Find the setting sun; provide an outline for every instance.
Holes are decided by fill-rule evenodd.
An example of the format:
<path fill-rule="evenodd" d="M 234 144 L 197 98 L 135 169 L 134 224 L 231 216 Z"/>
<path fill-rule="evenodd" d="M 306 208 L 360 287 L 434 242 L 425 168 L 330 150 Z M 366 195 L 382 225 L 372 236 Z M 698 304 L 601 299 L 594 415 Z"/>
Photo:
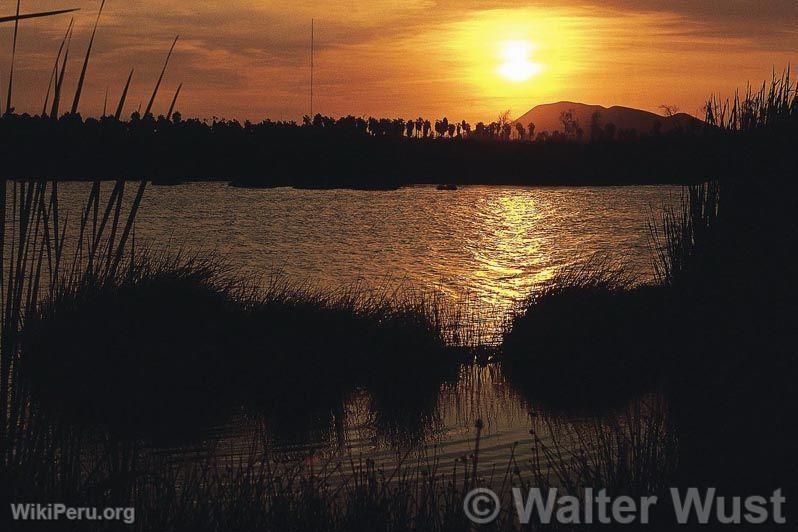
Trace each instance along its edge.
<path fill-rule="evenodd" d="M 541 70 L 541 65 L 530 60 L 532 48 L 532 44 L 526 41 L 507 41 L 501 44 L 501 58 L 502 62 L 498 68 L 499 74 L 509 81 L 516 82 L 523 82 L 538 74 Z"/>

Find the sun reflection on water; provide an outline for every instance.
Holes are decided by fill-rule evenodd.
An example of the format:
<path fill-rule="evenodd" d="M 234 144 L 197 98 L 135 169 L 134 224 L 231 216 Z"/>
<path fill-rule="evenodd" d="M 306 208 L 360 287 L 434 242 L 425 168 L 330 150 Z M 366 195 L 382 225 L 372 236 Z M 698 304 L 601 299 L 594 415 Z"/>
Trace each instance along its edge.
<path fill-rule="evenodd" d="M 532 287 L 551 277 L 554 269 L 546 234 L 540 227 L 544 220 L 534 198 L 510 192 L 485 198 L 474 215 L 480 230 L 467 241 L 468 249 L 477 267 L 469 272 L 471 277 L 467 284 L 475 287 L 482 286 L 479 297 L 485 305 L 503 307 L 509 301 L 516 301 L 524 298 Z"/>

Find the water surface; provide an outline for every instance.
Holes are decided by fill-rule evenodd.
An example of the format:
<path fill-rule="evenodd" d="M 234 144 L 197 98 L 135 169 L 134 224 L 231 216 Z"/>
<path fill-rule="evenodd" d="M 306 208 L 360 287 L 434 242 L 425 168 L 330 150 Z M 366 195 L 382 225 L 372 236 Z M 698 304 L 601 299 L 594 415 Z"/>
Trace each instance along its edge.
<path fill-rule="evenodd" d="M 598 253 L 621 261 L 644 281 L 653 277 L 649 221 L 660 217 L 663 207 L 679 200 L 680 188 L 667 186 L 581 188 L 465 187 L 455 191 L 439 191 L 432 187 L 413 187 L 390 191 L 243 189 L 220 183 L 191 183 L 175 186 L 149 186 L 136 224 L 136 239 L 163 248 L 217 252 L 245 275 L 268 277 L 276 271 L 290 280 L 330 291 L 352 286 L 380 290 L 400 286 L 425 291 L 436 291 L 453 300 L 469 299 L 495 332 L 507 310 L 553 276 L 559 268 L 575 265 Z M 411 413 L 416 419 L 380 419 L 369 407 L 369 398 L 356 394 L 337 410 L 309 414 L 299 405 L 285 405 L 281 421 L 264 422 L 270 443 L 288 453 L 326 454 L 339 451 L 393 462 L 398 450 L 421 441 L 443 458 L 462 455 L 471 445 L 476 419 L 485 421 L 483 457 L 503 461 L 517 442 L 529 453 L 530 430 L 538 421 L 539 409 L 519 399 L 505 384 L 496 365 L 485 368 L 464 368 L 457 382 L 445 385 L 429 410 Z M 228 455 L 244 454 L 258 425 L 249 420 L 236 420 L 221 429 L 219 440 Z M 66 205 L 76 209 L 87 193 L 88 184 L 70 183 L 61 186 Z"/>
<path fill-rule="evenodd" d="M 419 290 L 439 290 L 455 299 L 472 298 L 484 312 L 501 313 L 552 276 L 558 268 L 575 264 L 595 254 L 604 254 L 625 262 L 630 270 L 649 280 L 653 275 L 648 222 L 679 197 L 679 186 L 597 187 L 464 187 L 455 191 L 439 191 L 430 186 L 404 188 L 392 191 L 265 189 L 234 188 L 221 183 L 190 183 L 177 186 L 148 188 L 137 224 L 137 237 L 156 242 L 170 241 L 173 246 L 217 251 L 246 272 L 265 276 L 278 270 L 292 280 L 332 290 L 356 284 L 378 289 L 400 284 Z"/>

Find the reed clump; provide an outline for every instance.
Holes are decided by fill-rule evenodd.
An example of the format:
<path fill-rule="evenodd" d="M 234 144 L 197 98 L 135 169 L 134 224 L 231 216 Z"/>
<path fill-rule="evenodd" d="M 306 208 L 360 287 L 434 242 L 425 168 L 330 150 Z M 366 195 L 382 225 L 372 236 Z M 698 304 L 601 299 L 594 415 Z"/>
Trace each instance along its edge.
<path fill-rule="evenodd" d="M 313 410 L 308 400 L 297 401 L 310 391 L 321 407 L 343 402 L 350 393 L 364 389 L 386 399 L 378 403 L 387 406 L 388 398 L 415 384 L 418 393 L 432 401 L 443 383 L 456 378 L 460 364 L 468 359 L 469 346 L 456 345 L 448 332 L 460 326 L 440 299 L 409 293 L 372 294 L 353 290 L 325 294 L 275 279 L 262 291 L 240 280 L 214 258 L 191 256 L 158 256 L 144 250 L 123 260 L 113 275 L 89 273 L 53 292 L 25 317 L 19 344 L 24 375 L 39 398 L 72 411 L 86 422 L 119 425 L 131 430 L 141 425 L 174 427 L 173 419 L 189 420 L 242 405 L 267 410 L 280 408 L 287 402 L 302 404 Z"/>
<path fill-rule="evenodd" d="M 661 287 L 640 285 L 619 266 L 606 261 L 593 259 L 573 268 L 564 269 L 518 308 L 508 321 L 503 337 L 502 368 L 515 386 L 531 399 L 555 406 L 590 405 L 600 407 L 629 397 L 634 393 L 655 387 L 660 377 L 657 370 L 665 350 L 664 342 L 658 341 L 668 318 L 666 293 Z"/>
<path fill-rule="evenodd" d="M 23 377 L 37 397 L 86 423 L 115 424 L 133 430 L 143 424 L 173 424 L 175 419 L 185 421 L 194 414 L 208 415 L 221 401 L 213 394 L 230 374 L 226 359 L 229 354 L 229 326 L 235 319 L 234 287 L 216 282 L 217 267 L 211 262 L 194 257 L 180 258 L 152 258 L 143 253 L 127 259 L 113 275 L 86 273 L 79 280 L 61 287 L 26 316 L 19 344 Z"/>
<path fill-rule="evenodd" d="M 680 209 L 666 213 L 655 234 L 659 252 L 658 271 L 661 283 L 667 286 L 679 314 L 671 331 L 675 347 L 669 363 L 666 391 L 681 444 L 680 479 L 696 485 L 712 485 L 730 492 L 766 492 L 778 488 L 796 490 L 794 475 L 784 473 L 797 467 L 792 447 L 796 431 L 784 421 L 798 415 L 798 401 L 793 388 L 798 369 L 790 346 L 796 345 L 795 328 L 788 324 L 798 292 L 795 261 L 797 192 L 792 174 L 795 163 L 794 145 L 798 139 L 798 87 L 788 71 L 757 90 L 750 89 L 725 101 L 713 97 L 706 104 L 707 120 L 725 147 L 705 184 L 688 188 Z M 745 456 L 759 456 L 757 461 L 746 460 Z"/>

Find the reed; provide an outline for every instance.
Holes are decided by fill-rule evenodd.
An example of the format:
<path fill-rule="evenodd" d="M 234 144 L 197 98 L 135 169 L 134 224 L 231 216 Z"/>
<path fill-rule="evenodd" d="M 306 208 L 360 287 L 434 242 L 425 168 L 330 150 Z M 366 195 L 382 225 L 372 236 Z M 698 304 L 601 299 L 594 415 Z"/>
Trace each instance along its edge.
<path fill-rule="evenodd" d="M 80 8 L 74 8 L 72 9 L 67 9 L 32 13 L 22 14 L 18 14 L 11 16 L 0 17 L 0 23 L 12 22 L 16 23 L 20 20 L 32 19 L 46 17 L 78 11 Z"/>
<path fill-rule="evenodd" d="M 94 268 L 70 279 L 44 298 L 34 311 L 25 315 L 20 345 L 25 357 L 24 376 L 43 406 L 99 426 L 125 430 L 150 432 L 176 426 L 174 419 L 192 420 L 195 431 L 207 425 L 207 420 L 190 418 L 189 413 L 223 414 L 241 407 L 273 416 L 286 401 L 313 411 L 331 409 L 357 390 L 367 390 L 373 397 L 372 407 L 384 418 L 421 418 L 434 407 L 442 385 L 457 378 L 459 366 L 472 358 L 471 346 L 458 343 L 461 337 L 450 332 L 459 328 L 458 315 L 438 298 L 394 291 L 382 293 L 360 291 L 322 292 L 296 286 L 275 277 L 264 289 L 240 279 L 224 263 L 211 257 L 158 254 L 147 248 L 124 255 L 118 267 L 108 256 L 109 245 L 99 246 L 88 238 L 87 253 L 77 256 L 79 262 Z M 396 402 L 408 385 L 416 389 L 416 401 Z M 108 208 L 95 227 L 105 229 Z M 91 218 L 91 202 L 82 220 Z M 313 389 L 314 402 L 303 397 Z M 101 249 L 99 261 L 91 251 Z"/>
<path fill-rule="evenodd" d="M 785 124 L 794 124 L 798 111 L 798 82 L 791 81 L 791 68 L 788 66 L 780 77 L 774 72 L 770 83 L 764 82 L 758 90 L 748 85 L 742 96 L 738 90 L 733 97 L 724 99 L 714 95 L 709 98 L 705 106 L 706 123 L 723 131 L 735 133 L 742 133 L 760 130 L 779 128 Z"/>
<path fill-rule="evenodd" d="M 12 45 L 11 66 L 9 70 L 9 77 L 7 97 L 6 108 L 6 112 L 9 113 L 13 112 L 12 103 L 12 92 L 13 84 L 14 66 L 16 54 L 19 25 L 20 10 L 21 0 L 17 0 L 16 13 L 14 20 L 14 29 Z"/>
<path fill-rule="evenodd" d="M 77 114 L 88 67 L 91 53 L 100 19 L 105 5 L 105 0 L 102 0 L 92 32 L 87 49 L 80 75 L 78 81 L 76 90 L 71 110 L 72 115 Z"/>
<path fill-rule="evenodd" d="M 784 317 L 791 315 L 796 293 L 796 268 L 790 251 L 795 245 L 796 188 L 790 170 L 794 165 L 794 146 L 798 136 L 798 85 L 791 81 L 789 68 L 781 77 L 774 76 L 770 83 L 723 101 L 713 97 L 706 103 L 707 122 L 713 126 L 711 133 L 723 148 L 707 176 L 708 182 L 686 189 L 680 208 L 666 213 L 653 230 L 658 253 L 657 273 L 661 282 L 668 287 L 675 311 L 669 332 L 674 346 L 668 364 L 666 392 L 672 410 L 674 425 L 680 436 L 680 479 L 693 484 L 709 484 L 730 492 L 750 492 L 754 485 L 763 491 L 783 486 L 785 490 L 795 489 L 795 482 L 782 473 L 796 466 L 790 450 L 793 436 L 778 421 L 795 416 L 798 406 L 790 384 L 798 372 L 794 358 L 784 347 L 796 343 L 793 329 L 784 326 Z M 763 457 L 755 466 L 737 458 L 747 452 Z"/>
<path fill-rule="evenodd" d="M 601 487 L 611 496 L 626 495 L 634 497 L 664 494 L 675 479 L 678 463 L 678 439 L 669 419 L 667 404 L 661 395 L 653 394 L 636 400 L 616 414 L 591 418 L 579 423 L 544 418 L 539 429 L 533 431 L 533 461 L 534 485 L 558 485 L 570 493 L 578 493 L 586 487 Z"/>
<path fill-rule="evenodd" d="M 118 277 L 120 265 L 126 262 L 133 269 L 135 253 L 129 253 L 128 245 L 135 220 L 146 186 L 146 180 L 141 183 L 129 211 L 122 212 L 123 182 L 117 182 L 110 196 L 102 201 L 100 181 L 95 181 L 81 212 L 77 240 L 69 243 L 73 256 L 71 262 L 65 257 L 68 215 L 60 210 L 57 181 L 34 180 L 3 180 L 0 184 L 0 450 L 3 465 L 13 460 L 31 408 L 30 398 L 21 374 L 23 355 L 20 349 L 20 339 L 27 320 L 41 310 L 44 301 L 50 301 L 93 280 L 107 284 Z M 73 27 L 71 21 L 58 51 L 45 99 L 43 115 L 47 111 L 51 86 L 53 94 L 50 116 L 57 119 Z M 105 4 L 102 0 L 80 75 L 71 112 L 77 113 L 99 19 Z M 19 21 L 71 12 L 76 10 L 61 10 L 20 15 L 18 2 L 16 16 L 0 18 L 0 23 L 14 21 L 15 27 L 12 54 L 12 72 L 14 64 Z M 13 77 L 8 84 L 7 113 L 12 111 Z M 153 100 L 159 91 L 160 79 L 153 92 Z"/>
<path fill-rule="evenodd" d="M 677 207 L 667 207 L 659 221 L 648 223 L 655 255 L 654 268 L 657 280 L 661 285 L 670 286 L 687 282 L 687 278 L 692 275 L 700 276 L 708 273 L 706 261 L 711 252 L 714 236 L 713 232 L 720 221 L 720 184 L 716 179 L 703 184 L 688 186 L 683 192 L 681 200 Z"/>
<path fill-rule="evenodd" d="M 508 319 L 503 336 L 501 365 L 509 380 L 528 399 L 535 402 L 542 401 L 552 407 L 578 407 L 583 404 L 598 409 L 624 401 L 637 393 L 655 388 L 660 378 L 661 357 L 668 347 L 661 337 L 669 319 L 667 295 L 661 287 L 641 285 L 620 265 L 594 258 L 574 267 L 563 269 L 549 282 L 519 306 Z"/>

